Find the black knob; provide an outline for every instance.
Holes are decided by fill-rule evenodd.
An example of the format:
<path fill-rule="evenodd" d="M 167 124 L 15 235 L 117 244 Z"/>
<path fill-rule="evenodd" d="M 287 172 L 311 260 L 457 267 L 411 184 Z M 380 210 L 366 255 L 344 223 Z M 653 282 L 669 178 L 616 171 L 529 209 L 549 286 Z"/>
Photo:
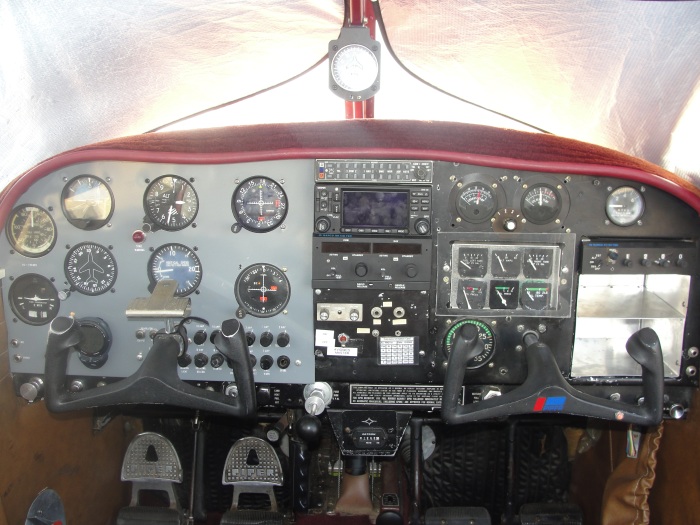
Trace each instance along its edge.
<path fill-rule="evenodd" d="M 260 367 L 264 370 L 268 370 L 272 367 L 274 363 L 274 359 L 269 355 L 265 355 L 261 357 L 260 362 Z"/>
<path fill-rule="evenodd" d="M 677 266 L 681 268 L 686 268 L 688 265 L 687 261 L 684 259 L 678 259 L 676 262 L 676 266 Z"/>
<path fill-rule="evenodd" d="M 211 334 L 209 339 L 212 344 L 215 344 L 215 339 L 218 333 L 219 335 L 220 331 L 221 330 L 214 330 Z"/>
<path fill-rule="evenodd" d="M 659 261 L 659 266 L 664 267 L 662 268 L 667 268 L 671 265 L 671 261 L 668 259 L 663 259 Z"/>
<path fill-rule="evenodd" d="M 652 263 L 653 262 L 649 259 L 642 259 L 641 261 L 641 265 L 644 267 L 650 267 Z"/>
<path fill-rule="evenodd" d="M 194 363 L 196 367 L 200 368 L 205 367 L 208 363 L 209 360 L 207 355 L 203 353 L 197 353 L 194 358 Z"/>
<path fill-rule="evenodd" d="M 296 426 L 296 432 L 299 438 L 303 440 L 308 446 L 313 447 L 320 441 L 321 431 L 321 423 L 319 418 L 308 414 L 307 414 L 298 419 Z"/>
<path fill-rule="evenodd" d="M 184 368 L 185 367 L 189 366 L 191 364 L 192 360 L 191 356 L 188 354 L 182 354 L 177 358 L 177 362 L 179 366 Z"/>
<path fill-rule="evenodd" d="M 215 353 L 211 358 L 210 363 L 211 361 L 211 366 L 214 368 L 220 368 L 224 363 L 225 359 L 223 355 L 219 353 Z"/>
<path fill-rule="evenodd" d="M 277 360 L 277 365 L 280 369 L 284 369 L 288 368 L 291 363 L 291 361 L 289 357 L 285 355 L 281 355 Z"/>
<path fill-rule="evenodd" d="M 355 274 L 359 277 L 363 277 L 367 275 L 368 273 L 368 266 L 364 263 L 357 263 L 355 267 Z"/>
<path fill-rule="evenodd" d="M 615 250 L 609 250 L 607 256 L 610 262 L 611 261 L 613 263 L 618 260 L 619 256 L 619 253 Z"/>
<path fill-rule="evenodd" d="M 249 347 L 253 345 L 255 343 L 256 339 L 255 333 L 251 331 L 247 331 L 245 335 L 246 335 L 246 340 L 247 344 Z"/>
<path fill-rule="evenodd" d="M 430 222 L 426 219 L 422 218 L 415 221 L 414 228 L 418 234 L 423 235 L 430 233 Z"/>
<path fill-rule="evenodd" d="M 93 369 L 99 368 L 105 364 L 108 358 L 108 354 L 112 341 L 112 337 L 110 329 L 106 322 L 99 318 L 85 318 L 79 320 L 80 342 L 75 346 L 79 353 L 79 360 L 87 367 Z"/>
<path fill-rule="evenodd" d="M 260 339 L 260 344 L 264 347 L 269 347 L 272 343 L 274 339 L 273 335 L 271 332 L 267 331 L 261 334 Z"/>
<path fill-rule="evenodd" d="M 316 231 L 320 233 L 324 233 L 330 230 L 331 224 L 330 220 L 326 217 L 325 216 L 323 217 L 319 217 L 316 221 L 315 225 Z"/>
<path fill-rule="evenodd" d="M 427 175 L 427 173 L 425 169 L 420 167 L 416 167 L 414 171 L 416 177 L 420 180 L 425 180 Z"/>
<path fill-rule="evenodd" d="M 632 267 L 634 264 L 633 260 L 628 258 L 627 258 L 623 260 L 622 264 L 626 267 Z"/>
<path fill-rule="evenodd" d="M 197 345 L 201 345 L 207 341 L 207 335 L 206 331 L 200 330 L 194 334 L 193 338 L 193 342 Z"/>
<path fill-rule="evenodd" d="M 416 265 L 414 264 L 408 264 L 405 268 L 405 273 L 407 277 L 411 278 L 415 278 L 418 274 L 418 269 Z"/>
<path fill-rule="evenodd" d="M 256 395 L 257 401 L 259 405 L 267 405 L 271 403 L 272 399 L 272 394 L 271 389 L 268 385 L 263 385 L 258 388 Z"/>
<path fill-rule="evenodd" d="M 278 335 L 277 340 L 277 345 L 280 347 L 286 347 L 290 342 L 290 337 L 288 333 L 284 332 L 283 332 Z"/>
<path fill-rule="evenodd" d="M 251 354 L 250 353 L 249 358 L 251 368 L 256 366 L 257 362 L 257 359 L 255 355 Z"/>

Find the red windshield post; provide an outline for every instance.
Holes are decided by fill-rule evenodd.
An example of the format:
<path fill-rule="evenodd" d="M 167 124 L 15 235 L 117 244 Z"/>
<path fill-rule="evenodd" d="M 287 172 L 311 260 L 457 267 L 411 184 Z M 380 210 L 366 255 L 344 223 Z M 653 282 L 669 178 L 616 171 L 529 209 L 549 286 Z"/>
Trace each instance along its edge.
<path fill-rule="evenodd" d="M 364 26 L 369 28 L 371 38 L 375 39 L 376 29 L 376 19 L 375 14 L 371 0 L 348 0 L 348 17 L 346 21 L 347 26 Z M 370 118 L 374 118 L 374 97 L 361 102 L 345 101 L 345 107 L 346 119 L 350 120 L 355 119 Z"/>

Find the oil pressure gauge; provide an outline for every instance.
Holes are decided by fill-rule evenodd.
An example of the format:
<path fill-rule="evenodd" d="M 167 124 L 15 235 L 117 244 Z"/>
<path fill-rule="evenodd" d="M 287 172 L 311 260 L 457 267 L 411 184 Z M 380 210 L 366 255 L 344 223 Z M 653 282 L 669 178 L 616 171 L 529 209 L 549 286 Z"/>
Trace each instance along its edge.
<path fill-rule="evenodd" d="M 629 226 L 637 222 L 643 214 L 645 209 L 645 204 L 642 195 L 637 189 L 627 186 L 622 186 L 611 192 L 606 201 L 606 213 L 610 221 L 619 226 Z"/>

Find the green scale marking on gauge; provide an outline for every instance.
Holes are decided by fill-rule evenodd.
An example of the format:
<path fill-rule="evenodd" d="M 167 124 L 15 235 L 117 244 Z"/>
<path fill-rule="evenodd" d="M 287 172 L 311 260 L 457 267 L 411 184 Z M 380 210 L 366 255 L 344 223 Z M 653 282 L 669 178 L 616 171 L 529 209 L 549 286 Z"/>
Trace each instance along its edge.
<path fill-rule="evenodd" d="M 479 320 L 473 319 L 463 319 L 451 326 L 446 335 L 444 341 L 444 350 L 446 355 L 449 356 L 454 344 L 457 335 L 462 327 L 467 324 L 474 325 L 478 331 L 478 340 L 477 344 L 481 347 L 480 353 L 467 362 L 466 369 L 476 369 L 482 367 L 490 361 L 495 353 L 495 340 L 494 333 L 487 324 Z"/>

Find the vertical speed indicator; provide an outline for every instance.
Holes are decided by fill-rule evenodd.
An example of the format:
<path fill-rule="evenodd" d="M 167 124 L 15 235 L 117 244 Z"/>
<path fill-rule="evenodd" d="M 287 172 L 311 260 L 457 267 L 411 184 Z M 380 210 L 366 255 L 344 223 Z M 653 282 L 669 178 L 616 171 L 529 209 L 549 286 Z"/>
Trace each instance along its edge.
<path fill-rule="evenodd" d="M 233 194 L 231 206 L 239 225 L 247 230 L 258 233 L 270 231 L 278 227 L 285 219 L 288 208 L 287 195 L 277 182 L 267 177 L 260 176 L 247 179 L 238 185 Z"/>

